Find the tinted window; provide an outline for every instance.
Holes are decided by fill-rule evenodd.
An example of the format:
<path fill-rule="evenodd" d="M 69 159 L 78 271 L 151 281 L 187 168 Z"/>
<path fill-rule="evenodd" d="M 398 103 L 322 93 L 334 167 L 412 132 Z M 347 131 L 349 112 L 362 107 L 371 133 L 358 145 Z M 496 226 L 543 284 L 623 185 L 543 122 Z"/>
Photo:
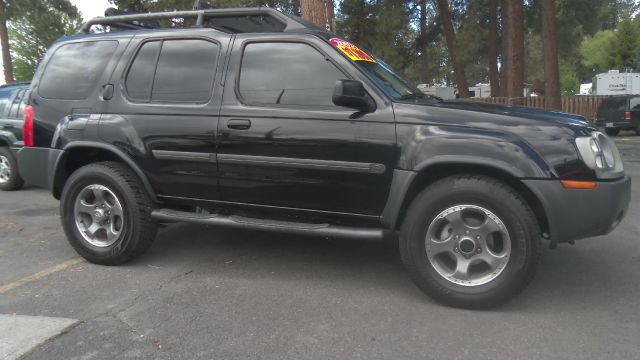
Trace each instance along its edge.
<path fill-rule="evenodd" d="M 21 114 L 19 113 L 21 107 L 24 107 L 24 105 L 21 105 L 23 96 L 26 91 L 27 90 L 20 90 L 16 95 L 11 104 L 9 110 L 8 117 L 13 118 L 19 118 Z"/>
<path fill-rule="evenodd" d="M 17 118 L 22 119 L 23 119 L 24 113 L 24 109 L 26 105 L 27 99 L 28 101 L 27 91 L 26 89 L 23 91 L 22 98 L 19 105 L 17 114 Z"/>
<path fill-rule="evenodd" d="M 252 103 L 298 105 L 333 106 L 332 97 L 336 81 L 347 77 L 319 52 L 309 45 L 298 43 L 254 43 L 246 46 L 242 61 L 239 88 L 240 93 L 246 102 Z"/>
<path fill-rule="evenodd" d="M 45 98 L 71 100 L 78 100 L 87 98 L 105 69 L 107 63 L 117 48 L 118 41 L 96 41 L 90 42 L 72 43 L 63 45 L 56 50 L 46 67 L 40 83 L 38 93 Z"/>
<path fill-rule="evenodd" d="M 130 97 L 143 100 L 183 102 L 204 102 L 210 98 L 217 63 L 218 51 L 218 45 L 206 40 L 171 40 L 150 42 L 143 45 L 132 64 L 126 79 L 126 88 Z"/>
<path fill-rule="evenodd" d="M 161 42 L 156 41 L 143 44 L 130 68 L 126 81 L 126 88 L 130 97 L 137 99 L 150 99 L 152 82 Z"/>
<path fill-rule="evenodd" d="M 640 97 L 634 97 L 630 98 L 630 105 L 629 109 L 632 110 L 639 110 L 640 108 Z"/>
<path fill-rule="evenodd" d="M 0 116 L 3 116 L 4 114 L 5 109 L 11 95 L 12 95 L 12 91 L 8 89 L 4 89 L 6 90 L 0 90 Z"/>
<path fill-rule="evenodd" d="M 152 91 L 152 100 L 179 101 L 188 101 L 201 102 L 209 99 L 215 73 L 218 48 L 216 44 L 202 40 L 180 40 L 178 41 L 164 41 L 158 63 Z"/>

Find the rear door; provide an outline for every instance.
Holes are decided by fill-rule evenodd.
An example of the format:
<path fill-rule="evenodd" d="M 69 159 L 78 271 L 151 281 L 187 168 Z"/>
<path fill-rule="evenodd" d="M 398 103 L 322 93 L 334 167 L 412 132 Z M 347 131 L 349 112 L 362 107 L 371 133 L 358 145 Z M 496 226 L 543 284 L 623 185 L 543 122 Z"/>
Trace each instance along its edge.
<path fill-rule="evenodd" d="M 176 197 L 194 199 L 217 199 L 216 131 L 220 106 L 220 69 L 223 63 L 230 36 L 211 29 L 166 31 L 134 37 L 112 80 L 114 87 L 113 98 L 105 103 L 99 131 L 101 139 L 122 149 L 138 163 L 160 197 Z"/>

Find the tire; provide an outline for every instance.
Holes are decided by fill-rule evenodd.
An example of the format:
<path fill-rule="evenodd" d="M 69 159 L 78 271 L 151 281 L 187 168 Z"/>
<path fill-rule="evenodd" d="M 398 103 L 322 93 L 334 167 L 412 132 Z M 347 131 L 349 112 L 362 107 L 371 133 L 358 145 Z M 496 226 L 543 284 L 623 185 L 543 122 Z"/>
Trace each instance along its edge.
<path fill-rule="evenodd" d="M 620 133 L 620 129 L 614 128 L 605 128 L 605 133 L 610 136 L 616 136 Z M 637 129 L 636 130 L 637 132 Z"/>
<path fill-rule="evenodd" d="M 64 186 L 61 196 L 60 210 L 62 224 L 68 240 L 71 245 L 83 258 L 92 263 L 104 265 L 119 265 L 140 256 L 150 247 L 157 233 L 157 224 L 151 219 L 152 203 L 136 175 L 125 165 L 115 162 L 100 162 L 81 167 L 71 175 Z"/>
<path fill-rule="evenodd" d="M 17 190 L 23 187 L 24 182 L 19 173 L 16 159 L 11 150 L 7 147 L 0 147 L 0 190 L 9 191 Z"/>
<path fill-rule="evenodd" d="M 634 129 L 636 135 L 640 136 L 640 127 L 637 127 L 635 128 Z"/>
<path fill-rule="evenodd" d="M 455 307 L 474 309 L 487 309 L 508 301 L 521 292 L 533 278 L 542 254 L 540 231 L 535 215 L 523 199 L 508 185 L 489 177 L 474 175 L 456 175 L 439 180 L 421 192 L 412 202 L 401 227 L 400 250 L 402 260 L 412 279 L 421 290 L 440 303 Z M 458 264 L 471 264 L 465 276 L 464 267 Z"/>

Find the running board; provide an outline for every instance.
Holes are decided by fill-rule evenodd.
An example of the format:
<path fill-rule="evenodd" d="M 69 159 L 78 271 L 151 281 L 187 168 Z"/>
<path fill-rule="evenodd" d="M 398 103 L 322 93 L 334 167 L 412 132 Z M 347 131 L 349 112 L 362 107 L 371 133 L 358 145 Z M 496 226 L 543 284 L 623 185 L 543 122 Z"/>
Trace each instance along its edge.
<path fill-rule="evenodd" d="M 209 214 L 179 211 L 168 209 L 159 209 L 152 212 L 151 217 L 157 221 L 166 222 L 186 222 L 207 225 L 278 232 L 285 233 L 303 235 L 310 235 L 328 237 L 339 237 L 357 239 L 383 239 L 384 234 L 384 230 L 379 228 L 367 228 L 333 225 L 325 223 L 321 224 L 303 223 L 251 218 L 234 215 Z"/>

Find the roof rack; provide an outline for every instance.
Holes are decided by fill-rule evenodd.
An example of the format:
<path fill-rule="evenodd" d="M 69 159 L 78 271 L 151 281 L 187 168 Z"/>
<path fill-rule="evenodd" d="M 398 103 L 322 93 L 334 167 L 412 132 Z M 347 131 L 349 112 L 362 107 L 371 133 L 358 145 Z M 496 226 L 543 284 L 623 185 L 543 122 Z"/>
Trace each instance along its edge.
<path fill-rule="evenodd" d="M 107 25 L 130 29 L 146 29 L 147 27 L 135 24 L 136 20 L 140 22 L 150 20 L 182 18 L 196 18 L 196 26 L 202 26 L 204 23 L 204 18 L 243 16 L 268 16 L 276 19 L 285 25 L 284 31 L 288 31 L 306 29 L 306 26 L 292 18 L 274 9 L 263 7 L 257 8 L 221 9 L 210 9 L 185 11 L 163 12 L 110 16 L 93 18 L 83 25 L 78 33 L 89 33 L 92 26 L 97 25 Z"/>

